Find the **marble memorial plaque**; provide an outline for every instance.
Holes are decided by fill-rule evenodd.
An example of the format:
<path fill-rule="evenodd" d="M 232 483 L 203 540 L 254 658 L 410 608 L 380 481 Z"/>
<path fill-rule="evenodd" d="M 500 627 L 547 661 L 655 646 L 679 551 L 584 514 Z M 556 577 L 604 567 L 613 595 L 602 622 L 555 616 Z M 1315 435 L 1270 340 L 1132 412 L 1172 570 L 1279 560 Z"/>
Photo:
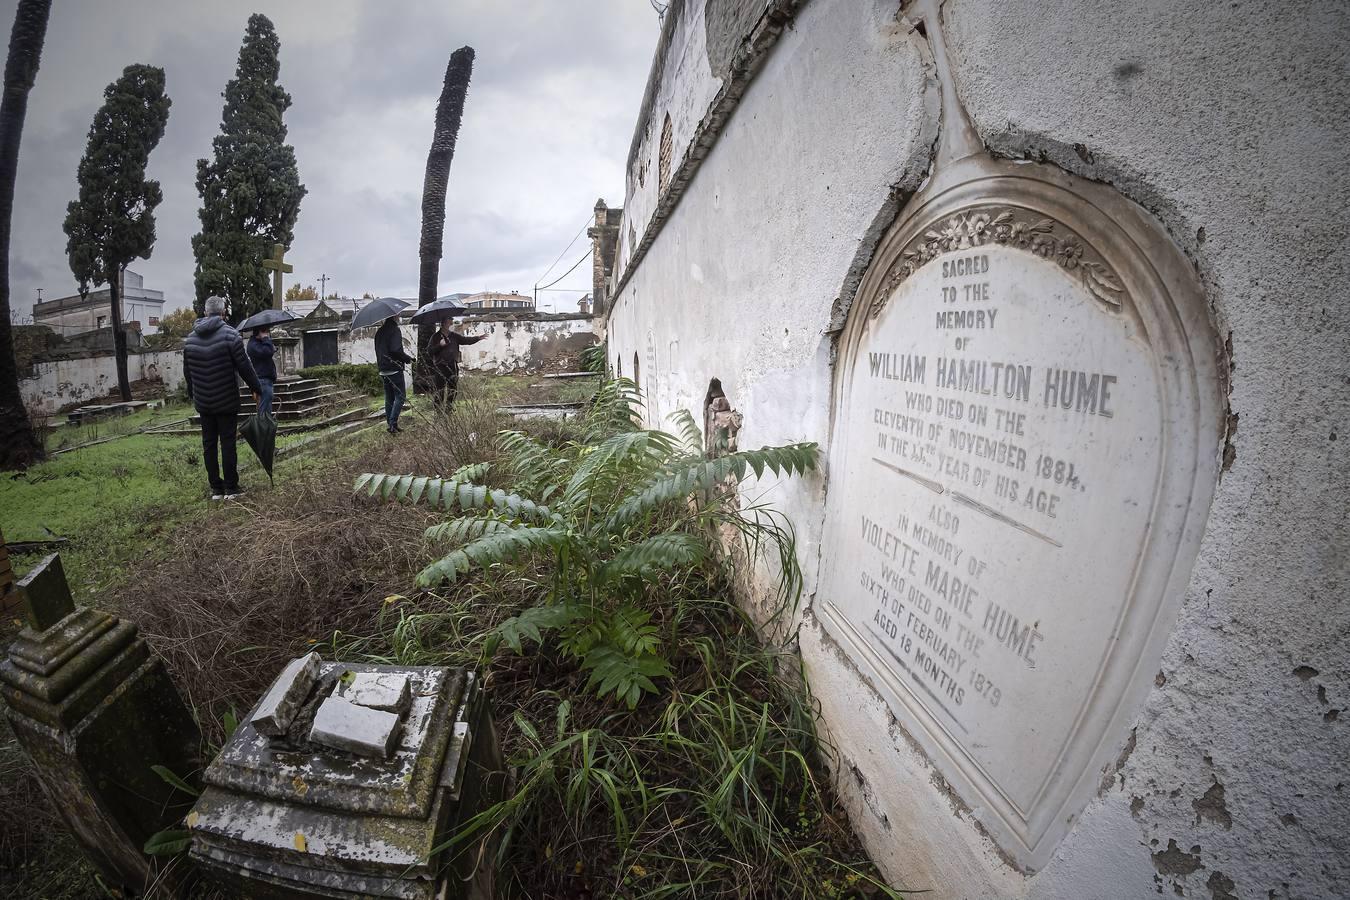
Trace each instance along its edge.
<path fill-rule="evenodd" d="M 1123 738 L 1122 725 L 1146 690 L 1192 563 L 1212 490 L 1219 435 L 1213 354 L 1197 353 L 1211 340 L 1202 304 L 1176 293 L 1186 274 L 1173 247 L 1163 260 L 1137 251 L 1143 220 L 1111 222 L 1072 189 L 1067 176 L 1036 182 L 1016 172 L 992 200 L 990 175 L 1013 167 L 974 159 L 934 188 L 884 242 L 845 330 L 837 373 L 821 607 L 824 624 L 840 640 L 999 843 L 1024 866 L 1042 866 L 1090 795 Z"/>

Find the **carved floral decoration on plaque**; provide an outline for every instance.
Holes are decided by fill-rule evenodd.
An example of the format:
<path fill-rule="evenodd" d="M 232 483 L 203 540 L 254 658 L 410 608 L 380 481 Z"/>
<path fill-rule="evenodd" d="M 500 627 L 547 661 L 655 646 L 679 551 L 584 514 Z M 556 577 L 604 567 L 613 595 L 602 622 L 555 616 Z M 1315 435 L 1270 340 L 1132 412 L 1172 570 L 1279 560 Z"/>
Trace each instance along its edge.
<path fill-rule="evenodd" d="M 890 270 L 870 310 L 872 318 L 880 313 L 896 287 L 917 270 L 943 253 L 972 249 L 991 244 L 1002 245 L 1030 252 L 1045 259 L 1055 261 L 1065 270 L 1076 274 L 1089 294 L 1113 310 L 1120 309 L 1125 291 L 1120 280 L 1108 264 L 1080 238 L 1050 218 L 1038 217 L 1026 209 L 990 206 L 960 212 L 932 225 L 910 241 Z M 1065 234 L 1056 233 L 1056 229 L 1064 230 Z"/>

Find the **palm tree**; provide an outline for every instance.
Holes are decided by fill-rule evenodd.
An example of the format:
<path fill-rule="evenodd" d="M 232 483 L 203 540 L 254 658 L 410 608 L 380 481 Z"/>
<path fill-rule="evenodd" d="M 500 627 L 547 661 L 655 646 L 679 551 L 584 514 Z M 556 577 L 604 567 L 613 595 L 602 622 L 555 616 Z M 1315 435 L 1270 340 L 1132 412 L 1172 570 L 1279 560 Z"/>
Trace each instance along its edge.
<path fill-rule="evenodd" d="M 0 99 L 0 469 L 21 468 L 41 458 L 42 452 L 28 417 L 19 388 L 17 364 L 10 324 L 9 255 L 13 206 L 20 143 L 26 112 L 28 96 L 37 75 L 50 12 L 51 0 L 19 0 L 4 75 L 3 95 Z"/>
<path fill-rule="evenodd" d="M 450 57 L 437 107 L 434 136 L 427 161 L 422 202 L 422 223 L 420 247 L 419 307 L 435 301 L 437 295 L 440 259 L 442 254 L 449 170 L 452 162 L 475 55 L 471 47 L 465 46 L 455 51 Z M 434 327 L 429 325 L 420 329 L 418 338 L 419 360 L 423 357 Z"/>

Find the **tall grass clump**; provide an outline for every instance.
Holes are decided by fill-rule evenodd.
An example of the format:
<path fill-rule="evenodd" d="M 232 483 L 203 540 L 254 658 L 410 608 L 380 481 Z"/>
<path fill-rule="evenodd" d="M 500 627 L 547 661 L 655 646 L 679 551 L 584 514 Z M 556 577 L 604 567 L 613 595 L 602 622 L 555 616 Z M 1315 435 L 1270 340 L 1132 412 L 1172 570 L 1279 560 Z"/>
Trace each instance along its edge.
<path fill-rule="evenodd" d="M 637 386 L 621 379 L 603 382 L 586 418 L 544 441 L 522 430 L 497 434 L 498 458 L 460 467 L 444 476 L 363 474 L 356 491 L 371 498 L 432 506 L 447 515 L 425 532 L 433 557 L 417 577 L 418 598 L 387 604 L 377 637 L 342 642 L 341 651 L 402 664 L 477 664 L 486 667 L 516 783 L 508 798 L 478 815 L 454 841 L 474 840 L 490 830 L 499 838 L 499 864 L 523 896 L 822 898 L 892 894 L 866 862 L 815 768 L 828 753 L 815 734 L 815 707 L 790 650 L 766 642 L 732 597 L 729 559 L 768 560 L 779 575 L 776 613 L 788 617 L 799 598 L 801 583 L 790 524 L 769 507 L 743 501 L 735 487 L 745 478 L 804 476 L 818 465 L 814 443 L 713 455 L 704 452 L 700 429 L 686 412 L 673 417 L 676 434 L 638 427 Z M 735 555 L 722 552 L 726 534 L 742 545 Z"/>

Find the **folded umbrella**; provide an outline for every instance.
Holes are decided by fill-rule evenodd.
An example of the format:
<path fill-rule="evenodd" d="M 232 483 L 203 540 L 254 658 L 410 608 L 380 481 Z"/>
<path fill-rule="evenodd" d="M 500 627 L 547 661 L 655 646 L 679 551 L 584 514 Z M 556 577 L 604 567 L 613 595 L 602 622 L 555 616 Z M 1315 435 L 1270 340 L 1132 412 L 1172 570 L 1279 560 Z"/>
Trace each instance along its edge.
<path fill-rule="evenodd" d="M 241 434 L 259 460 L 269 477 L 269 483 L 272 479 L 277 429 L 276 420 L 268 413 L 257 412 L 247 417 L 240 429 Z"/>
<path fill-rule="evenodd" d="M 360 308 L 353 317 L 350 324 L 351 330 L 378 325 L 385 320 L 397 315 L 411 305 L 407 302 L 390 297 L 370 301 Z"/>
<path fill-rule="evenodd" d="M 299 319 L 299 317 L 286 310 L 267 309 L 247 318 L 236 327 L 236 331 L 244 331 L 253 330 Z"/>
<path fill-rule="evenodd" d="M 428 324 L 437 322 L 469 312 L 467 308 L 459 305 L 452 299 L 447 298 L 434 301 L 420 308 L 411 318 L 411 322 L 418 324 Z"/>

